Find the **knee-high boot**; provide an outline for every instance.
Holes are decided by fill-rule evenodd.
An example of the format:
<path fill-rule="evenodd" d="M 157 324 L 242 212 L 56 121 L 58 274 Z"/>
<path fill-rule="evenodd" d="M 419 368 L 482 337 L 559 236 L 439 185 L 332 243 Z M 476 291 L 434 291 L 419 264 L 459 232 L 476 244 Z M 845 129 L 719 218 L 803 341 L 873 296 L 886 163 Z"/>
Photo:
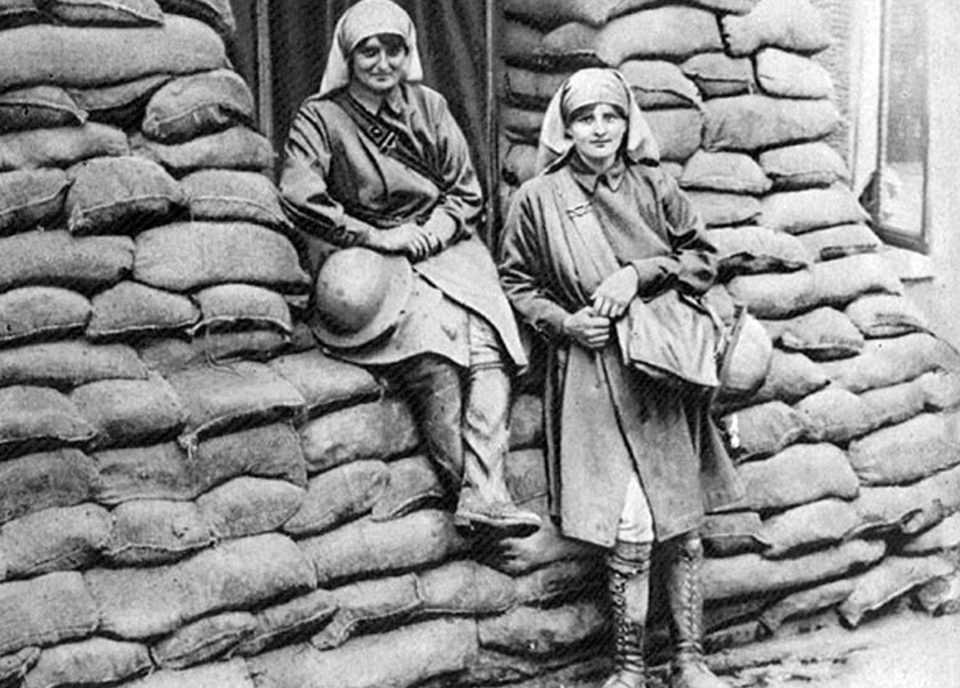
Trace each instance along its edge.
<path fill-rule="evenodd" d="M 617 541 L 607 560 L 608 572 L 608 585 L 614 616 L 615 646 L 615 671 L 604 684 L 602 688 L 645 688 L 645 666 L 643 654 L 643 641 L 648 609 L 650 558 L 652 545 Z"/>
<path fill-rule="evenodd" d="M 699 536 L 695 533 L 689 533 L 666 542 L 668 557 L 667 590 L 669 602 L 671 629 L 676 649 L 671 680 L 671 688 L 730 688 L 728 684 L 713 674 L 706 664 L 703 652 L 703 600 L 700 570 L 703 559 L 703 547 Z"/>

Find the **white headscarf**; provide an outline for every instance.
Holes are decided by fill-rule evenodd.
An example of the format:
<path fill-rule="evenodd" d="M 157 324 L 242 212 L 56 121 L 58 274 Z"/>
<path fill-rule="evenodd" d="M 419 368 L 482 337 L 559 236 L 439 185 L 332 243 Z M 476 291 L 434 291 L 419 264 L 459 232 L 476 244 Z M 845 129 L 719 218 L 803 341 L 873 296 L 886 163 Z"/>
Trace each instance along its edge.
<path fill-rule="evenodd" d="M 567 155 L 573 145 L 573 141 L 567 134 L 567 119 L 575 110 L 586 105 L 605 103 L 618 107 L 627 116 L 627 126 L 625 152 L 634 161 L 646 160 L 659 161 L 659 148 L 634 96 L 625 79 L 618 70 L 605 68 L 588 68 L 580 70 L 569 77 L 554 95 L 546 111 L 539 138 L 536 166 L 538 172 L 549 168 Z"/>
<path fill-rule="evenodd" d="M 366 39 L 379 34 L 393 34 L 399 36 L 405 41 L 409 56 L 408 65 L 404 77 L 404 81 L 421 81 L 423 77 L 422 66 L 417 46 L 416 29 L 409 15 L 399 6 L 390 0 L 361 0 L 345 11 L 338 21 L 334 33 L 334 42 L 329 52 L 318 95 L 324 95 L 348 84 L 350 80 L 348 61 L 353 50 Z"/>

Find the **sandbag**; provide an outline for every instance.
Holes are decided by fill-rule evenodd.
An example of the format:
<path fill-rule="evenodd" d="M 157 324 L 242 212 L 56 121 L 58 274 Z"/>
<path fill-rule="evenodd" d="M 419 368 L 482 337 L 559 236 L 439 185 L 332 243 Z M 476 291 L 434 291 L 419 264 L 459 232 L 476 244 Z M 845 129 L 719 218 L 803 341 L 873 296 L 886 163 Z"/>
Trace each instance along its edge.
<path fill-rule="evenodd" d="M 55 645 L 64 641 L 83 638 L 93 633 L 98 627 L 98 611 L 96 603 L 85 587 L 81 574 L 74 572 L 55 572 L 25 581 L 17 581 L 0 584 L 0 655 L 10 654 L 30 646 L 43 646 Z"/>
<path fill-rule="evenodd" d="M 220 69 L 178 77 L 168 82 L 153 94 L 146 106 L 142 127 L 143 133 L 152 139 L 166 143 L 175 143 L 218 132 L 237 125 L 253 127 L 255 123 L 255 106 L 252 92 L 242 77 L 231 69 Z"/>
<path fill-rule="evenodd" d="M 928 408 L 928 395 L 927 386 L 937 384 L 933 379 L 937 373 L 926 373 L 920 377 L 910 381 L 899 384 L 867 391 L 859 395 L 860 399 L 869 407 L 871 416 L 875 419 L 876 428 L 903 422 L 919 414 Z M 931 404 L 930 410 L 938 410 Z"/>
<path fill-rule="evenodd" d="M 153 644 L 150 649 L 150 654 L 156 664 L 162 669 L 180 669 L 214 660 L 236 648 L 243 640 L 251 635 L 256 627 L 256 618 L 250 612 L 227 612 L 198 620 L 178 629 L 173 633 Z"/>
<path fill-rule="evenodd" d="M 321 589 L 317 589 L 311 592 L 281 603 L 272 605 L 255 613 L 255 626 L 250 634 L 237 647 L 234 653 L 244 656 L 252 656 L 294 637 L 315 631 L 328 623 L 337 610 L 337 602 L 333 592 Z"/>
<path fill-rule="evenodd" d="M 96 463 L 91 458 L 77 450 L 63 449 L 57 451 L 32 454 L 0 463 L 0 523 L 6 523 L 15 519 L 50 508 L 75 506 L 90 500 L 97 486 L 99 477 Z"/>
<path fill-rule="evenodd" d="M 914 379 L 927 372 L 941 369 L 956 370 L 957 353 L 945 342 L 927 333 L 916 333 L 888 339 L 867 339 L 862 354 L 844 361 L 828 361 L 821 364 L 833 384 L 857 393 L 881 387 L 885 387 Z"/>
<path fill-rule="evenodd" d="M 87 112 L 77 104 L 67 91 L 55 85 L 39 85 L 8 91 L 0 95 L 0 131 L 9 132 L 21 130 L 51 128 L 67 126 L 78 126 L 87 122 Z"/>
<path fill-rule="evenodd" d="M 255 223 L 282 230 L 289 227 L 290 223 L 280 205 L 278 191 L 269 178 L 254 172 L 215 169 L 198 171 L 187 175 L 180 182 L 186 201 L 190 218 L 194 220 L 238 221 Z"/>
<path fill-rule="evenodd" d="M 394 521 L 376 522 L 366 518 L 355 521 L 327 533 L 299 541 L 300 548 L 314 563 L 319 581 L 324 585 L 356 576 L 376 576 L 391 572 L 406 570 L 442 561 L 463 550 L 465 543 L 454 527 L 450 513 L 433 510 L 421 510 Z"/>
<path fill-rule="evenodd" d="M 221 36 L 230 37 L 236 32 L 236 21 L 229 0 L 156 0 L 161 8 L 166 12 L 185 15 L 205 22 L 215 29 Z"/>
<path fill-rule="evenodd" d="M 176 564 L 136 569 L 94 569 L 84 573 L 84 581 L 99 607 L 102 631 L 122 638 L 135 639 L 168 633 L 196 618 L 220 611 L 251 608 L 277 598 L 306 592 L 316 587 L 316 577 L 309 562 L 291 540 L 276 534 L 267 534 L 223 543 Z"/>
<path fill-rule="evenodd" d="M 177 292 L 183 292 L 221 283 L 242 282 L 265 286 L 284 292 L 304 292 L 309 284 L 309 277 L 300 266 L 296 251 L 288 239 L 264 227 L 247 223 L 221 223 L 194 222 L 170 224 L 145 231 L 136 237 L 134 278 L 151 286 Z"/>
<path fill-rule="evenodd" d="M 672 161 L 683 162 L 695 153 L 701 144 L 703 121 L 703 115 L 699 109 L 681 108 L 646 111 L 644 116 L 652 131 L 659 147 L 661 158 L 666 161 Z"/>
<path fill-rule="evenodd" d="M 854 584 L 852 579 L 847 578 L 829 582 L 788 595 L 764 611 L 758 619 L 768 633 L 773 634 L 789 619 L 800 616 L 807 616 L 838 604 L 848 597 L 853 590 Z"/>
<path fill-rule="evenodd" d="M 835 105 L 829 100 L 809 100 L 774 98 L 761 95 L 742 95 L 731 97 L 710 99 L 704 102 L 705 122 L 703 137 L 703 147 L 709 151 L 728 150 L 753 152 L 757 150 L 820 139 L 832 133 L 840 124 L 841 117 Z"/>
<path fill-rule="evenodd" d="M 765 226 L 792 234 L 800 234 L 820 228 L 867 221 L 868 217 L 850 189 L 842 185 L 838 185 L 825 189 L 808 189 L 797 191 L 776 192 L 765 197 L 762 202 L 763 208 L 760 222 Z"/>
<path fill-rule="evenodd" d="M 614 17 L 658 4 L 656 0 L 508 0 L 504 5 L 504 11 L 507 16 L 520 18 L 536 25 L 550 25 L 572 21 L 581 22 L 599 27 Z M 690 4 L 725 12 L 746 13 L 756 4 L 756 0 L 693 0 Z"/>
<path fill-rule="evenodd" d="M 419 444 L 419 432 L 406 404 L 396 398 L 383 401 L 362 404 L 335 411 L 310 421 L 300 427 L 304 455 L 310 473 L 320 472 L 353 461 L 367 459 L 382 459 L 411 454 Z"/>
<path fill-rule="evenodd" d="M 510 451 L 507 455 L 504 466 L 504 476 L 507 487 L 515 503 L 524 504 L 533 500 L 539 500 L 545 497 L 547 492 L 546 462 L 543 449 L 533 448 L 534 449 Z"/>
<path fill-rule="evenodd" d="M 297 390 L 262 364 L 249 361 L 238 362 L 184 370 L 167 376 L 187 413 L 187 424 L 180 440 L 185 447 L 194 447 L 201 436 L 223 434 L 233 428 L 246 427 L 254 423 L 261 424 L 294 417 L 302 409 L 304 402 Z"/>
<path fill-rule="evenodd" d="M 922 375 L 916 379 L 916 383 L 923 391 L 925 409 L 931 411 L 953 411 L 960 407 L 960 375 L 951 370 L 936 370 Z"/>
<path fill-rule="evenodd" d="M 740 462 L 755 460 L 778 453 L 805 436 L 807 432 L 803 415 L 780 401 L 772 401 L 762 404 L 751 406 L 723 419 L 732 436 L 732 443 L 736 458 Z"/>
<path fill-rule="evenodd" d="M 146 443 L 174 437 L 186 421 L 186 415 L 172 387 L 161 376 L 151 375 L 147 380 L 105 380 L 80 386 L 71 393 L 70 397 L 82 414 L 97 429 L 96 446 L 101 447 Z"/>
<path fill-rule="evenodd" d="M 799 557 L 777 560 L 767 559 L 758 554 L 744 554 L 739 556 L 706 560 L 701 570 L 701 577 L 705 600 L 715 600 L 769 593 L 780 590 L 785 590 L 840 577 L 851 571 L 874 563 L 882 558 L 886 551 L 886 544 L 882 541 L 853 540 L 837 546 Z"/>
<path fill-rule="evenodd" d="M 811 268 L 785 273 L 774 273 L 739 275 L 731 279 L 726 286 L 734 300 L 744 304 L 753 316 L 763 319 L 784 319 L 808 310 L 819 304 L 817 297 L 817 284 Z"/>
<path fill-rule="evenodd" d="M 878 425 L 878 420 L 874 415 L 872 407 L 855 394 L 845 389 L 830 386 L 814 393 L 800 401 L 795 407 L 805 420 L 809 436 L 814 441 L 830 442 L 844 445 L 870 431 Z"/>
<path fill-rule="evenodd" d="M 158 671 L 138 680 L 129 683 L 129 688 L 254 688 L 254 684 L 249 674 L 248 669 L 244 661 L 239 659 L 229 661 L 206 664 L 184 670 L 170 670 Z"/>
<path fill-rule="evenodd" d="M 773 343 L 760 323 L 747 312 L 743 317 L 737 346 L 727 358 L 727 369 L 717 397 L 721 402 L 750 397 L 763 383 L 769 373 L 773 352 Z M 733 325 L 727 324 L 727 336 L 731 335 Z"/>
<path fill-rule="evenodd" d="M 762 526 L 759 514 L 753 511 L 736 511 L 725 513 L 712 513 L 706 515 L 700 530 L 705 551 L 709 557 L 726 557 L 751 552 L 760 552 L 767 544 L 759 537 Z"/>
<path fill-rule="evenodd" d="M 504 134 L 508 141 L 536 145 L 538 140 L 544 117 L 544 111 L 540 109 L 530 109 L 506 105 L 500 109 L 500 121 Z"/>
<path fill-rule="evenodd" d="M 118 128 L 88 121 L 85 125 L 23 131 L 0 135 L 0 171 L 17 170 L 32 170 L 50 167 L 66 167 L 87 159 L 102 156 L 118 156 L 129 155 L 130 149 L 125 134 Z"/>
<path fill-rule="evenodd" d="M 926 316 L 922 312 L 913 302 L 899 295 L 870 294 L 861 297 L 847 306 L 845 313 L 865 337 L 876 338 L 894 337 L 914 332 L 923 332 L 929 329 Z"/>
<path fill-rule="evenodd" d="M 164 22 L 164 15 L 154 0 L 40 0 L 44 12 L 60 22 L 71 25 L 85 26 L 162 26 Z"/>
<path fill-rule="evenodd" d="M 63 214 L 64 200 L 71 182 L 64 171 L 53 169 L 28 170 L 0 173 L 0 235 L 8 235 L 35 228 L 57 224 Z"/>
<path fill-rule="evenodd" d="M 282 480 L 272 480 L 245 476 L 236 478 L 205 493 L 196 499 L 197 506 L 204 521 L 210 525 L 213 532 L 221 539 L 245 537 L 278 530 L 290 517 L 297 512 L 304 498 L 305 489 Z"/>
<path fill-rule="evenodd" d="M 726 193 L 710 191 L 688 190 L 686 194 L 693 208 L 707 227 L 726 227 L 748 223 L 758 217 L 761 212 L 761 202 L 752 196 L 733 193 Z"/>
<path fill-rule="evenodd" d="M 94 86 L 125 81 L 153 74 L 164 73 L 182 74 L 227 67 L 228 63 L 223 42 L 213 31 L 202 23 L 182 16 L 168 15 L 162 26 L 109 28 L 48 25 L 27 26 L 5 32 L 0 49 L 0 63 L 6 66 L 0 76 L 0 91 L 48 81 L 51 74 L 55 74 L 59 85 L 73 87 Z"/>
<path fill-rule="evenodd" d="M 821 12 L 807 0 L 763 0 L 746 15 L 722 17 L 720 21 L 728 53 L 737 56 L 750 56 L 765 46 L 772 46 L 799 53 L 816 53 L 829 47 L 831 39 Z"/>
<path fill-rule="evenodd" d="M 139 566 L 169 563 L 182 559 L 190 554 L 212 546 L 218 541 L 216 535 L 195 503 L 161 500 L 137 500 L 125 502 L 114 508 L 111 513 L 114 520 L 114 526 L 105 553 L 106 559 L 113 564 L 123 566 Z"/>
<path fill-rule="evenodd" d="M 537 657 L 553 655 L 596 636 L 607 626 L 607 617 L 604 609 L 595 601 L 580 601 L 549 609 L 537 609 L 529 607 L 519 607 L 503 615 L 483 618 L 478 621 L 480 647 L 495 649 L 510 653 Z"/>
<path fill-rule="evenodd" d="M 552 97 L 570 75 L 570 71 L 558 72 L 543 72 L 506 65 L 501 74 L 505 96 L 511 104 L 524 108 L 545 110 L 547 105 Z"/>
<path fill-rule="evenodd" d="M 956 570 L 956 565 L 942 557 L 934 555 L 926 557 L 912 557 L 908 558 L 892 556 L 886 558 L 875 567 L 857 577 L 853 591 L 838 607 L 838 614 L 849 627 L 856 627 L 868 613 L 874 611 L 913 588 L 923 585 L 934 579 L 948 576 Z"/>
<path fill-rule="evenodd" d="M 517 394 L 512 401 L 508 426 L 510 433 L 509 446 L 511 450 L 519 450 L 541 445 L 543 441 L 544 426 L 543 401 L 541 396 L 533 394 Z"/>
<path fill-rule="evenodd" d="M 134 245 L 129 237 L 114 236 L 77 238 L 62 230 L 32 231 L 6 238 L 0 238 L 0 288 L 6 289 L 34 284 L 60 285 L 85 293 L 100 290 L 120 281 L 133 267 Z"/>
<path fill-rule="evenodd" d="M 823 443 L 819 444 L 799 444 L 788 447 L 771 458 L 744 464 L 737 469 L 746 489 L 746 498 L 736 504 L 738 509 L 759 510 L 780 510 L 831 497 L 849 500 L 855 498 L 860 490 L 857 479 L 843 451 L 834 445 Z"/>
<path fill-rule="evenodd" d="M 857 509 L 851 503 L 836 499 L 825 499 L 796 507 L 770 517 L 764 520 L 759 536 L 768 545 L 763 552 L 764 557 L 775 559 L 790 555 L 799 549 L 809 549 L 842 541 L 859 523 L 859 515 Z"/>
<path fill-rule="evenodd" d="M 864 337 L 844 313 L 829 307 L 821 307 L 790 319 L 783 321 L 765 321 L 765 325 L 776 343 L 785 350 L 800 352 L 815 360 L 833 360 L 852 357 L 860 353 L 864 345 Z"/>
<path fill-rule="evenodd" d="M 70 170 L 73 181 L 65 201 L 68 229 L 75 234 L 134 234 L 168 219 L 185 204 L 183 194 L 176 181 L 157 163 L 135 156 L 98 157 L 81 163 Z"/>
<path fill-rule="evenodd" d="M 797 238 L 762 227 L 745 226 L 737 228 L 722 228 L 712 229 L 707 232 L 707 238 L 717 249 L 720 272 L 726 278 L 734 275 L 775 272 L 789 272 L 805 268 L 814 262 L 811 253 L 800 243 Z"/>
<path fill-rule="evenodd" d="M 143 380 L 147 378 L 149 372 L 132 348 L 119 344 L 92 344 L 82 340 L 65 340 L 24 345 L 0 350 L 0 385 L 45 385 L 66 388 L 107 379 Z"/>
<path fill-rule="evenodd" d="M 146 102 L 154 92 L 174 76 L 170 74 L 156 74 L 125 82 L 80 88 L 70 88 L 66 90 L 80 108 L 89 114 L 90 120 L 113 125 L 126 130 L 133 130 L 139 128 Z"/>
<path fill-rule="evenodd" d="M 108 512 L 101 507 L 91 504 L 83 504 L 73 507 L 50 508 L 32 513 L 6 523 L 0 530 L 0 560 L 6 568 L 7 578 L 26 578 L 50 572 L 83 568 L 93 563 L 104 548 L 110 535 L 112 521 Z"/>
<path fill-rule="evenodd" d="M 956 614 L 960 607 L 960 571 L 956 571 L 946 577 L 934 579 L 917 589 L 911 596 L 919 608 L 932 615 Z"/>
<path fill-rule="evenodd" d="M 692 108 L 699 107 L 702 101 L 696 85 L 687 78 L 676 64 L 659 60 L 637 60 L 631 59 L 620 64 L 618 69 L 625 78 L 639 105 L 643 111 L 658 108 Z"/>
<path fill-rule="evenodd" d="M 201 319 L 192 329 L 194 334 L 201 330 L 210 330 L 265 326 L 274 327 L 288 334 L 292 332 L 293 326 L 289 308 L 283 296 L 266 288 L 243 284 L 222 284 L 206 288 L 196 293 L 194 298 L 201 311 Z"/>
<path fill-rule="evenodd" d="M 536 146 L 519 142 L 506 142 L 506 154 L 503 159 L 501 171 L 504 182 L 517 186 L 536 175 Z M 506 212 L 502 217 L 506 217 Z"/>
<path fill-rule="evenodd" d="M 800 399 L 826 386 L 830 381 L 822 367 L 802 354 L 788 353 L 774 348 L 771 356 L 770 367 L 763 384 L 752 399 L 758 403 L 774 400 L 780 400 L 789 403 Z"/>
<path fill-rule="evenodd" d="M 76 292 L 58 287 L 32 286 L 14 289 L 0 294 L 0 344 L 22 343 L 27 340 L 45 337 L 61 337 L 83 329 L 91 317 L 92 306 L 89 300 Z"/>
<path fill-rule="evenodd" d="M 524 575 L 558 561 L 596 558 L 599 551 L 593 546 L 581 541 L 564 537 L 549 517 L 545 495 L 524 502 L 523 506 L 537 513 L 543 520 L 541 527 L 534 534 L 524 538 L 511 537 L 500 540 L 498 550 L 489 554 L 496 568 L 512 576 Z"/>
<path fill-rule="evenodd" d="M 906 541 L 900 548 L 900 552 L 906 555 L 915 555 L 932 553 L 944 550 L 952 550 L 960 547 L 960 513 L 951 515 L 932 528 Z"/>
<path fill-rule="evenodd" d="M 262 362 L 291 349 L 291 336 L 276 329 L 262 326 L 237 330 L 202 330 L 189 339 L 170 337 L 141 341 L 140 354 L 146 364 L 166 376 L 181 370 L 229 362 L 239 359 Z"/>
<path fill-rule="evenodd" d="M 87 443 L 96 436 L 96 430 L 83 416 L 78 408 L 66 397 L 55 390 L 44 387 L 26 386 L 0 387 L 0 459 L 5 459 L 27 450 L 37 450 L 48 446 L 52 448 L 62 445 L 75 445 Z"/>
<path fill-rule="evenodd" d="M 460 560 L 447 563 L 439 567 L 422 572 L 417 577 L 417 594 L 422 603 L 420 611 L 426 614 L 450 614 L 476 616 L 502 613 L 515 606 L 517 601 L 514 580 L 510 576 L 470 560 Z"/>
<path fill-rule="evenodd" d="M 774 189 L 779 191 L 800 190 L 812 187 L 829 187 L 849 180 L 849 171 L 845 162 L 838 152 L 825 142 L 813 142 L 782 147 L 763 151 L 759 156 L 759 163 L 767 177 L 772 180 Z"/>
<path fill-rule="evenodd" d="M 356 635 L 385 630 L 390 627 L 409 621 L 415 611 L 421 609 L 422 603 L 418 595 L 416 574 L 409 573 L 401 575 L 376 578 L 345 585 L 333 589 L 330 594 L 337 608 L 333 617 L 326 626 L 310 638 L 310 644 L 317 649 L 328 650 L 339 647 Z"/>
<path fill-rule="evenodd" d="M 37 6 L 35 0 L 6 0 L 0 7 L 0 28 L 5 29 L 13 28 L 19 26 L 34 23 L 38 23 L 44 21 L 43 15 Z"/>
<path fill-rule="evenodd" d="M 770 189 L 771 183 L 755 160 L 746 154 L 731 152 L 720 152 L 710 153 L 702 150 L 696 152 L 687 162 L 679 182 L 681 188 L 747 194 L 762 195 Z"/>
<path fill-rule="evenodd" d="M 757 80 L 762 90 L 771 96 L 790 98 L 833 98 L 834 94 L 831 74 L 826 68 L 809 58 L 775 48 L 766 48 L 759 51 L 755 57 Z"/>
<path fill-rule="evenodd" d="M 22 688 L 55 688 L 82 685 L 108 684 L 128 680 L 153 668 L 149 653 L 145 645 L 100 637 L 93 637 L 83 641 L 66 643 L 44 649 L 35 667 L 27 675 Z"/>
<path fill-rule="evenodd" d="M 944 418 L 935 414 L 922 414 L 900 424 L 878 430 L 852 443 L 849 449 L 849 460 L 861 483 L 869 485 L 892 485 L 909 483 L 936 473 L 960 463 L 960 447 L 949 439 Z"/>
<path fill-rule="evenodd" d="M 275 358 L 267 364 L 274 372 L 296 387 L 306 401 L 306 411 L 308 416 L 312 417 L 336 407 L 356 403 L 378 397 L 382 394 L 382 389 L 373 375 L 362 367 L 334 359 L 322 353 L 315 347 L 309 351 Z"/>
<path fill-rule="evenodd" d="M 530 606 L 546 606 L 576 599 L 590 598 L 604 589 L 606 576 L 598 560 L 578 560 L 558 561 L 515 579 L 515 596 L 518 603 Z"/>
<path fill-rule="evenodd" d="M 422 455 L 392 460 L 388 467 L 388 476 L 387 485 L 373 506 L 370 518 L 376 521 L 390 520 L 404 516 L 414 511 L 425 508 L 442 508 L 448 496 L 440 480 L 432 461 L 426 456 Z"/>
<path fill-rule="evenodd" d="M 283 524 L 283 531 L 295 537 L 318 534 L 331 529 L 368 513 L 378 501 L 386 488 L 389 480 L 389 472 L 386 464 L 381 461 L 362 460 L 348 463 L 321 473 L 310 478 L 303 500 L 297 512 Z"/>
<path fill-rule="evenodd" d="M 745 58 L 732 58 L 721 52 L 705 52 L 689 58 L 681 66 L 682 72 L 696 84 L 704 98 L 727 97 L 755 92 L 757 89 L 752 61 Z"/>
<path fill-rule="evenodd" d="M 440 619 L 416 624 L 385 633 L 355 639 L 334 650 L 320 651 L 310 645 L 290 645 L 246 660 L 250 671 L 256 678 L 258 688 L 283 688 L 293 686 L 301 688 L 380 688 L 384 686 L 416 686 L 431 678 L 463 671 L 474 663 L 477 653 L 477 637 L 476 622 L 468 619 Z"/>
<path fill-rule="evenodd" d="M 109 339 L 146 333 L 185 329 L 198 321 L 201 313 L 192 300 L 185 296 L 157 289 L 132 281 L 123 281 L 109 289 L 95 295 L 92 300 L 92 315 L 86 329 L 86 337 L 93 339 Z"/>
<path fill-rule="evenodd" d="M 153 141 L 141 135 L 131 136 L 131 147 L 134 153 L 158 162 L 175 176 L 181 177 L 195 171 L 209 168 L 222 169 L 244 170 L 262 173 L 268 171 L 274 163 L 275 155 L 272 145 L 264 136 L 246 127 L 236 126 L 219 132 L 198 137 L 182 143 L 168 144 Z"/>
<path fill-rule="evenodd" d="M 869 486 L 862 487 L 856 505 L 865 529 L 893 530 L 909 535 L 915 534 L 933 526 L 943 520 L 945 516 L 960 510 L 960 469 L 952 468 L 906 486 L 873 487 Z"/>
<path fill-rule="evenodd" d="M 872 253 L 877 251 L 885 245 L 867 224 L 850 224 L 811 231 L 800 235 L 800 240 L 822 260 L 826 261 L 863 253 Z"/>

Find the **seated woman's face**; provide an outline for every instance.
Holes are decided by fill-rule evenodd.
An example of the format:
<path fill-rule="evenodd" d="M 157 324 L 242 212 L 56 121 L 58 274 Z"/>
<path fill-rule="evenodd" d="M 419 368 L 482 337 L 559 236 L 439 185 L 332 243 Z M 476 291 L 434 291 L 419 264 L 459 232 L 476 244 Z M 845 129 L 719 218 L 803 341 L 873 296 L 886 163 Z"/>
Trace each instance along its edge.
<path fill-rule="evenodd" d="M 577 108 L 570 116 L 566 131 L 573 141 L 574 147 L 583 159 L 590 163 L 606 163 L 612 161 L 620 149 L 627 127 L 626 119 L 619 109 L 606 103 L 600 103 Z"/>
<path fill-rule="evenodd" d="M 351 54 L 351 77 L 366 89 L 376 93 L 385 93 L 397 86 L 403 77 L 408 54 L 405 42 L 400 36 L 389 34 L 381 34 L 366 39 L 357 46 Z"/>

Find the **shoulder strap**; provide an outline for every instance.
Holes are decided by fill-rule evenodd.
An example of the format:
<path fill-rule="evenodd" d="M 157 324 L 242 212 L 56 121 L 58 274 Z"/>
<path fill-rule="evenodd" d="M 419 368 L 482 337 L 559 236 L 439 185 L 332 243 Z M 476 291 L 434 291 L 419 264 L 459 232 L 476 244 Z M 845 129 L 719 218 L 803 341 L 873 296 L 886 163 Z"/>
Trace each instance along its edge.
<path fill-rule="evenodd" d="M 329 96 L 330 100 L 335 103 L 345 112 L 364 135 L 371 140 L 380 152 L 395 159 L 432 182 L 443 192 L 444 184 L 439 175 L 427 166 L 416 151 L 405 132 L 365 109 L 352 97 L 346 89 L 342 88 Z"/>

